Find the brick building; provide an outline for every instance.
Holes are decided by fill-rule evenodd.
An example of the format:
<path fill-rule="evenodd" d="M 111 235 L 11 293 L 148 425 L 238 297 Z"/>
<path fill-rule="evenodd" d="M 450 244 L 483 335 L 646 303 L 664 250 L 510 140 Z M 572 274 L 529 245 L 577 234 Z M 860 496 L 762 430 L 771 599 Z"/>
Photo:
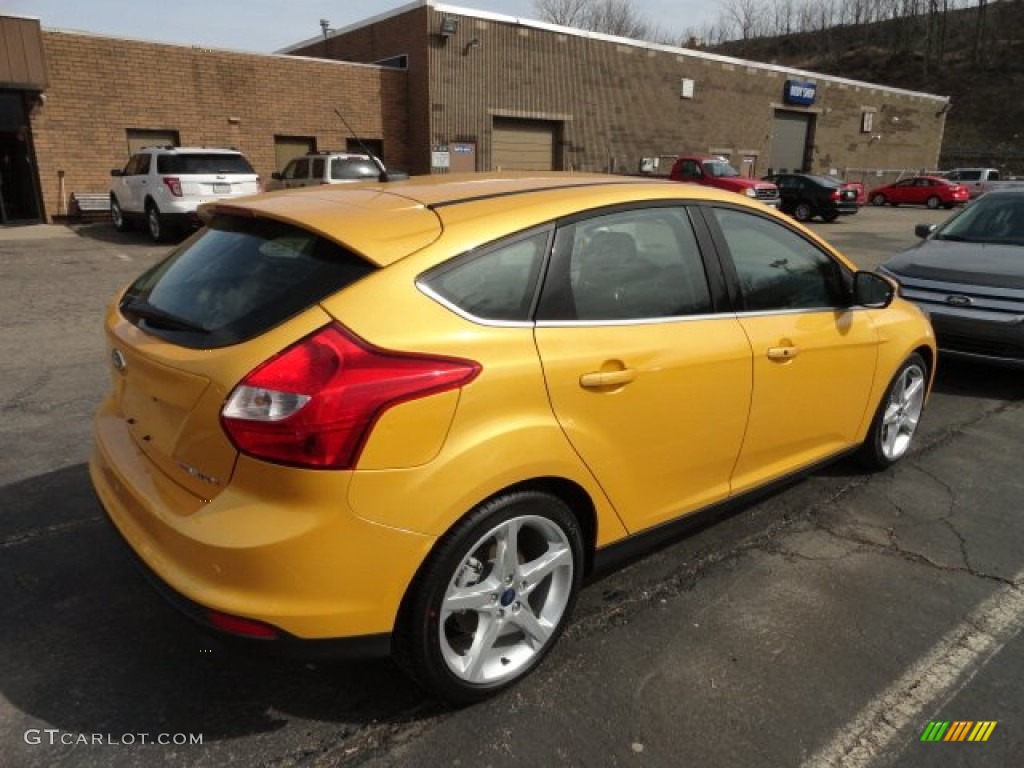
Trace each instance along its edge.
<path fill-rule="evenodd" d="M 0 57 L 0 160 L 9 163 L 4 188 L 9 210 L 5 219 L 50 218 L 67 213 L 71 193 L 108 190 L 110 169 L 123 166 L 131 148 L 148 144 L 235 146 L 246 154 L 265 180 L 294 154 L 311 149 L 340 149 L 353 144 L 334 111 L 338 107 L 359 136 L 381 152 L 387 165 L 417 173 L 503 169 L 557 169 L 629 173 L 666 171 L 663 158 L 696 151 L 727 155 L 744 174 L 760 177 L 772 168 L 803 168 L 857 178 L 882 172 L 936 167 L 949 99 L 772 65 L 585 32 L 517 18 L 418 0 L 387 14 L 296 44 L 277 56 L 211 50 L 40 29 L 38 20 L 0 17 L 0 38 L 8 43 Z"/>
<path fill-rule="evenodd" d="M 530 168 L 622 172 L 638 172 L 642 160 L 699 151 L 725 155 L 751 177 L 781 168 L 857 174 L 878 169 L 936 168 L 948 106 L 947 98 L 684 49 L 652 44 L 420 0 L 368 21 L 289 47 L 290 53 L 353 61 L 408 60 L 412 172 Z"/>

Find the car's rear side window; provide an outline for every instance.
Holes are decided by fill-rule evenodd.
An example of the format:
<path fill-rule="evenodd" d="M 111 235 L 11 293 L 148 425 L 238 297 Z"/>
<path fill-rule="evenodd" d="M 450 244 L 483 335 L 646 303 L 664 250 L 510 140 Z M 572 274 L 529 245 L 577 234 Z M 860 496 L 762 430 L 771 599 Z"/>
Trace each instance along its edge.
<path fill-rule="evenodd" d="M 420 280 L 421 285 L 450 305 L 479 319 L 515 322 L 528 321 L 544 256 L 550 235 L 547 229 L 508 240 L 478 253 L 468 254 L 431 271 Z"/>
<path fill-rule="evenodd" d="M 254 170 L 246 158 L 240 154 L 220 153 L 190 153 L 186 154 L 170 154 L 157 156 L 157 173 L 164 174 L 255 174 Z"/>
<path fill-rule="evenodd" d="M 222 347 L 248 340 L 271 328 L 374 271 L 375 267 L 347 249 L 314 233 L 289 224 L 269 220 L 231 216 L 217 216 L 209 226 L 135 281 L 121 300 L 122 313 L 146 331 L 187 347 L 200 348 Z"/>

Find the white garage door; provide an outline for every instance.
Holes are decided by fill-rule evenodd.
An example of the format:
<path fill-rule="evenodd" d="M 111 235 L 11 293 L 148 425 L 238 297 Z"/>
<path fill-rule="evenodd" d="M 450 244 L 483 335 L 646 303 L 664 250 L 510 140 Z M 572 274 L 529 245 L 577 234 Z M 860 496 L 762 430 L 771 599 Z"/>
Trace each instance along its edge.
<path fill-rule="evenodd" d="M 555 170 L 555 160 L 554 156 L 556 123 L 542 121 L 500 118 L 495 117 L 494 122 L 492 140 L 492 170 Z"/>

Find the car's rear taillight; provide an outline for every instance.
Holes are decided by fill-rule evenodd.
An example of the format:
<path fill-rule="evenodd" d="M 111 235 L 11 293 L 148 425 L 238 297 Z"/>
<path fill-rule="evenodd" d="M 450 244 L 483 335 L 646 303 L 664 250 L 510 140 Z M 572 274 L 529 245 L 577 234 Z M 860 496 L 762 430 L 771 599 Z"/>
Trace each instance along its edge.
<path fill-rule="evenodd" d="M 271 461 L 309 468 L 353 469 L 373 424 L 385 410 L 399 403 L 458 388 L 470 382 L 480 372 L 480 364 L 467 360 L 377 349 L 337 324 L 331 324 L 300 341 L 253 370 L 233 390 L 222 409 L 221 420 L 227 434 L 240 452 Z"/>
<path fill-rule="evenodd" d="M 833 190 L 830 194 L 830 199 L 834 201 L 839 201 L 842 197 L 841 191 L 838 188 Z"/>
<path fill-rule="evenodd" d="M 182 196 L 182 191 L 180 179 L 175 177 L 163 177 L 162 180 L 165 185 L 173 196 L 180 197 Z"/>

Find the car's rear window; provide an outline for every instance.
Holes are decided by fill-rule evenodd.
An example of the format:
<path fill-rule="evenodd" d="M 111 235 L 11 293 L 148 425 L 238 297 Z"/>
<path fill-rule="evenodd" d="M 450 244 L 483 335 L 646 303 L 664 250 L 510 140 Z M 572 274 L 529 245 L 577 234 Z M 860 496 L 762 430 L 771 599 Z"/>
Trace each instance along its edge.
<path fill-rule="evenodd" d="M 376 178 L 380 172 L 374 163 L 368 159 L 356 158 L 332 158 L 331 165 L 331 180 L 342 180 Z"/>
<path fill-rule="evenodd" d="M 375 267 L 344 247 L 299 227 L 271 220 L 219 215 L 205 229 L 174 251 L 171 255 L 138 278 L 128 289 L 120 305 L 123 314 L 146 331 L 186 347 L 201 348 L 223 347 L 251 339 L 374 271 Z"/>
<path fill-rule="evenodd" d="M 190 154 L 157 155 L 157 172 L 161 174 L 254 174 L 255 172 L 248 160 L 241 154 L 219 153 L 188 153 Z"/>

